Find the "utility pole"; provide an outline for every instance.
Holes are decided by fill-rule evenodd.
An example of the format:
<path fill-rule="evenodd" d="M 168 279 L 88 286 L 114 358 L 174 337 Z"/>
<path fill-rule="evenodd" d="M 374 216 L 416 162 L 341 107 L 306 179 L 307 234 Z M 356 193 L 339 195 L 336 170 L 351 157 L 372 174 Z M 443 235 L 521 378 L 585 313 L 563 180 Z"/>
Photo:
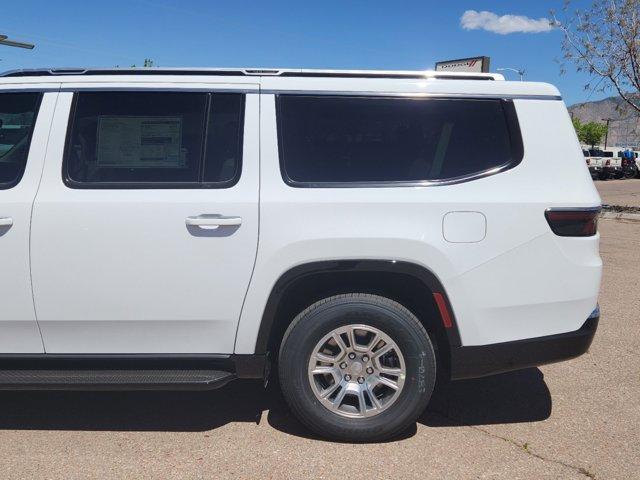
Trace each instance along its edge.
<path fill-rule="evenodd" d="M 611 121 L 616 120 L 613 118 L 603 118 L 602 120 L 606 122 L 606 126 L 605 139 L 604 148 L 606 151 L 607 146 L 609 129 L 609 125 Z"/>
<path fill-rule="evenodd" d="M 20 42 L 9 40 L 7 35 L 0 34 L 0 45 L 5 45 L 5 46 L 21 48 L 32 50 L 35 46 L 34 44 Z"/>

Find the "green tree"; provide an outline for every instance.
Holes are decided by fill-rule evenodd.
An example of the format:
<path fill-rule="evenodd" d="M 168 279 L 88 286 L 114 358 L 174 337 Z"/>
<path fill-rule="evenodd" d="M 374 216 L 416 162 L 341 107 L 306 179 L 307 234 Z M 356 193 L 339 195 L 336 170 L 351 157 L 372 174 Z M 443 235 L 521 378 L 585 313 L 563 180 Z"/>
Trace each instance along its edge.
<path fill-rule="evenodd" d="M 582 132 L 582 124 L 578 118 L 572 116 L 572 122 L 577 135 L 580 141 L 583 143 Z"/>
<path fill-rule="evenodd" d="M 143 63 L 143 67 L 146 68 L 151 68 L 157 66 L 154 60 L 149 58 L 145 58 Z M 136 68 L 137 66 L 138 65 L 135 64 L 131 65 L 131 68 Z"/>
<path fill-rule="evenodd" d="M 590 145 L 592 148 L 596 145 L 600 143 L 602 139 L 606 134 L 608 129 L 607 130 L 607 125 L 595 122 L 589 122 L 581 125 L 578 120 L 579 128 L 578 135 L 581 142 Z M 576 124 L 574 120 L 574 127 Z"/>

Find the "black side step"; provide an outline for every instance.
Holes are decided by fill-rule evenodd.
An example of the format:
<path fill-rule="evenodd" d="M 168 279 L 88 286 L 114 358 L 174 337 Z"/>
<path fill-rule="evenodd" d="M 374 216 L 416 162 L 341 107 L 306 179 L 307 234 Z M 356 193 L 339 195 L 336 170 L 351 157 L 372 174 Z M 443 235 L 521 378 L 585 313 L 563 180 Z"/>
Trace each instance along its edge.
<path fill-rule="evenodd" d="M 120 370 L 0 370 L 0 390 L 207 390 L 221 387 L 237 377 L 234 373 L 216 370 Z"/>
<path fill-rule="evenodd" d="M 97 355 L 75 354 L 66 355 L 56 354 L 0 354 L 0 390 L 204 390 L 219 388 L 235 378 L 266 379 L 269 369 L 269 363 L 266 355 L 227 355 L 205 354 L 182 355 L 178 354 L 159 355 L 153 354 Z"/>

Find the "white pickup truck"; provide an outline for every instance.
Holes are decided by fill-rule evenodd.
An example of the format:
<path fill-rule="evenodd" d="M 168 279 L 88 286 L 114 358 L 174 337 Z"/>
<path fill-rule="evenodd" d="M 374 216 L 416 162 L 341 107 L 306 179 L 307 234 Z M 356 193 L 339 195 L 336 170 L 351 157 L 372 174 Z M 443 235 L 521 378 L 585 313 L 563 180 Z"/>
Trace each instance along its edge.
<path fill-rule="evenodd" d="M 623 177 L 622 159 L 620 157 L 614 156 L 614 152 L 600 149 L 590 149 L 589 152 L 590 155 L 588 164 L 598 171 L 598 178 L 601 180 L 605 180 L 613 178 L 615 179 L 619 179 Z M 592 172 L 592 179 L 593 177 L 593 173 L 590 167 L 590 172 Z"/>
<path fill-rule="evenodd" d="M 583 153 L 587 167 L 593 180 L 600 179 L 603 172 L 603 162 L 601 157 L 592 156 L 589 150 L 583 148 Z"/>

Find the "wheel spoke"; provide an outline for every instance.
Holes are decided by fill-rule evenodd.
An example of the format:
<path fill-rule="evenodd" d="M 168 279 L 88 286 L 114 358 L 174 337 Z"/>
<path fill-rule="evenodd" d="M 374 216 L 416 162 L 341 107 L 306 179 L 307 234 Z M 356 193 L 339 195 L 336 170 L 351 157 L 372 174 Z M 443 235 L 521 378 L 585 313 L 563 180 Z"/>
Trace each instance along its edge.
<path fill-rule="evenodd" d="M 373 353 L 373 358 L 378 359 L 395 348 L 394 345 L 390 344 L 387 343 L 387 344 L 377 351 Z"/>
<path fill-rule="evenodd" d="M 371 355 L 373 349 L 380 340 L 379 334 L 375 333 L 373 338 L 370 342 L 367 347 L 367 349 Z"/>
<path fill-rule="evenodd" d="M 380 403 L 380 402 L 376 396 L 375 395 L 370 385 L 367 382 L 366 388 L 368 395 L 371 400 L 373 407 L 373 409 L 379 409 L 383 406 Z"/>
<path fill-rule="evenodd" d="M 350 327 L 347 332 L 348 337 L 351 349 L 354 350 L 356 349 L 355 334 L 355 329 L 352 327 Z"/>
<path fill-rule="evenodd" d="M 401 368 L 394 368 L 388 367 L 381 365 L 378 363 L 377 367 L 380 372 L 389 375 L 399 376 L 403 373 Z"/>
<path fill-rule="evenodd" d="M 335 356 L 331 356 L 321 352 L 316 352 L 315 354 L 315 358 L 319 361 L 326 363 L 333 363 L 337 360 Z"/>
<path fill-rule="evenodd" d="M 398 390 L 399 386 L 398 383 L 392 380 L 382 376 L 376 376 L 374 382 L 377 384 L 381 384 L 393 389 L 394 390 Z"/>
<path fill-rule="evenodd" d="M 336 375 L 336 371 L 335 367 L 331 366 L 316 366 L 312 371 L 311 373 L 315 375 L 322 374 L 330 374 L 335 377 Z"/>
<path fill-rule="evenodd" d="M 366 416 L 367 411 L 367 407 L 364 394 L 364 388 L 361 388 L 358 392 L 359 413 L 363 416 Z"/>
<path fill-rule="evenodd" d="M 332 400 L 333 407 L 331 407 L 335 410 L 338 410 L 341 405 L 344 398 L 347 392 L 346 385 L 342 384 L 341 383 L 342 388 L 333 401 Z"/>
<path fill-rule="evenodd" d="M 368 352 L 369 348 L 369 346 L 368 345 L 364 345 L 358 344 L 356 340 L 356 336 L 355 332 L 356 328 L 352 327 L 349 330 L 349 338 L 351 345 L 352 350 L 359 352 Z"/>
<path fill-rule="evenodd" d="M 340 360 L 346 355 L 348 348 L 345 343 L 340 334 L 336 333 L 335 332 L 332 336 L 333 339 L 336 343 L 340 349 L 340 354 L 335 357 L 337 362 L 338 361 Z"/>
<path fill-rule="evenodd" d="M 325 398 L 329 397 L 332 393 L 334 393 L 337 388 L 341 385 L 339 382 L 335 382 L 335 383 L 326 388 L 320 391 L 320 396 L 321 398 Z"/>

